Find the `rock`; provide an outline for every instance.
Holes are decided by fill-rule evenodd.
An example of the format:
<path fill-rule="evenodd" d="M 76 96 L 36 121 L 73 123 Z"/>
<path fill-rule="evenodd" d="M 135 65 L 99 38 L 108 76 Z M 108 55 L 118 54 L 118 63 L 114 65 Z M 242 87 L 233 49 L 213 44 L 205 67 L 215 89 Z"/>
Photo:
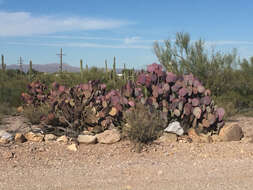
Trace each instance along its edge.
<path fill-rule="evenodd" d="M 219 135 L 213 135 L 211 136 L 213 141 L 214 142 L 222 142 L 222 140 Z"/>
<path fill-rule="evenodd" d="M 107 130 L 102 133 L 96 135 L 97 139 L 98 142 L 104 144 L 110 144 L 115 143 L 119 141 L 120 141 L 121 137 L 121 136 L 117 129 L 113 129 L 111 130 Z"/>
<path fill-rule="evenodd" d="M 96 136 L 88 135 L 79 135 L 77 141 L 82 144 L 95 144 L 97 141 L 97 137 Z"/>
<path fill-rule="evenodd" d="M 31 128 L 34 133 L 43 133 L 42 129 L 42 125 L 32 125 Z"/>
<path fill-rule="evenodd" d="M 207 134 L 201 134 L 199 135 L 196 131 L 195 129 L 191 128 L 188 130 L 188 135 L 192 140 L 192 142 L 199 143 L 209 143 L 213 142 L 213 140 L 211 136 Z"/>
<path fill-rule="evenodd" d="M 161 143 L 172 143 L 177 141 L 177 135 L 173 133 L 163 133 L 163 135 L 154 142 Z"/>
<path fill-rule="evenodd" d="M 222 128 L 221 129 L 219 133 L 219 138 L 220 136 L 221 140 L 225 142 L 230 141 L 240 141 L 243 137 L 244 135 L 241 127 L 237 124 L 229 123 L 231 124 L 227 124 Z"/>
<path fill-rule="evenodd" d="M 22 133 L 16 133 L 14 140 L 15 138 L 15 142 L 19 143 L 23 143 L 26 142 L 27 139 L 25 137 Z"/>
<path fill-rule="evenodd" d="M 67 143 L 68 141 L 68 137 L 64 135 L 60 137 L 58 137 L 56 141 L 58 142 Z"/>
<path fill-rule="evenodd" d="M 175 122 L 170 123 L 166 129 L 164 129 L 165 132 L 174 133 L 180 136 L 184 134 L 184 129 L 183 129 L 178 121 L 173 121 Z"/>
<path fill-rule="evenodd" d="M 192 140 L 192 142 L 197 142 L 197 143 L 201 142 L 200 136 L 198 135 L 194 128 L 190 128 L 188 131 L 188 135 Z"/>
<path fill-rule="evenodd" d="M 243 137 L 241 140 L 242 142 L 247 143 L 253 143 L 253 137 Z"/>
<path fill-rule="evenodd" d="M 43 135 L 40 133 L 29 132 L 24 135 L 25 137 L 28 141 L 37 142 L 42 142 L 44 139 L 44 135 Z"/>
<path fill-rule="evenodd" d="M 6 140 L 8 139 L 0 138 L 0 144 L 7 144 L 11 141 Z"/>
<path fill-rule="evenodd" d="M 94 127 L 92 131 L 93 133 L 97 134 L 103 132 L 103 130 L 101 126 L 98 125 Z"/>
<path fill-rule="evenodd" d="M 1 142 L 2 144 L 6 144 L 13 140 L 13 138 L 14 138 L 12 134 L 9 133 L 4 130 L 0 130 L 0 136 Z"/>
<path fill-rule="evenodd" d="M 46 142 L 51 141 L 53 141 L 57 139 L 57 137 L 53 134 L 46 134 L 44 138 Z"/>
<path fill-rule="evenodd" d="M 67 147 L 68 150 L 76 152 L 78 149 L 77 150 L 77 145 L 76 144 L 72 144 L 68 146 Z"/>
<path fill-rule="evenodd" d="M 86 130 L 81 133 L 84 135 L 92 135 L 93 133 L 89 131 Z"/>
<path fill-rule="evenodd" d="M 17 109 L 17 112 L 21 113 L 24 112 L 24 108 L 21 106 L 20 105 Z"/>
<path fill-rule="evenodd" d="M 210 135 L 206 134 L 201 134 L 200 137 L 200 142 L 203 143 L 212 143 L 213 141 L 212 137 Z"/>

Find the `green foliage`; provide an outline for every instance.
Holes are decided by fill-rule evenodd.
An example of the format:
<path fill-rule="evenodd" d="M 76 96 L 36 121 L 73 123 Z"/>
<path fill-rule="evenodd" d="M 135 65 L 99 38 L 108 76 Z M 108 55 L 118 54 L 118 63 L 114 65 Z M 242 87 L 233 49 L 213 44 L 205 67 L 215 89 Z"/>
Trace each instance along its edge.
<path fill-rule="evenodd" d="M 18 70 L 5 70 L 7 71 L 0 70 L 0 104 L 4 102 L 8 103 L 9 106 L 14 107 L 20 106 L 22 104 L 20 96 L 22 92 L 27 92 L 27 85 L 32 81 L 39 81 L 46 85 L 46 86 L 50 87 L 53 82 L 56 82 L 60 84 L 68 87 L 72 87 L 81 83 L 86 83 L 91 80 L 98 80 L 103 83 L 107 85 L 108 89 L 121 88 L 125 84 L 124 80 L 116 76 L 117 82 L 116 82 L 109 77 L 110 73 L 103 70 L 105 69 L 100 69 L 95 67 L 89 68 L 84 69 L 81 76 L 80 73 L 71 73 L 67 72 L 57 73 L 41 73 L 32 69 L 32 63 L 30 69 L 27 73 L 21 72 Z"/>
<path fill-rule="evenodd" d="M 169 71 L 179 74 L 189 74 L 191 73 L 201 81 L 203 82 L 204 86 L 212 91 L 212 95 L 218 105 L 227 108 L 226 110 L 228 114 L 227 116 L 233 115 L 246 109 L 253 109 L 253 61 L 253 56 L 249 61 L 245 59 L 241 61 L 237 56 L 236 49 L 229 53 L 224 54 L 224 53 L 212 51 L 213 52 L 208 51 L 203 40 L 199 40 L 195 42 L 190 42 L 190 35 L 186 33 L 177 33 L 175 42 L 165 39 L 164 44 L 154 43 L 154 51 L 160 63 Z"/>
<path fill-rule="evenodd" d="M 30 106 L 26 107 L 25 108 L 23 113 L 24 115 L 33 125 L 38 124 L 41 122 L 41 118 L 48 115 L 50 109 L 48 105 L 44 104 L 44 105 L 37 107 Z"/>
<path fill-rule="evenodd" d="M 0 104 L 0 115 L 15 115 L 16 113 L 16 109 L 15 109 L 8 104 L 10 103 L 2 102 L 4 103 Z"/>
<path fill-rule="evenodd" d="M 4 103 L 8 103 L 8 105 L 12 107 L 21 105 L 21 96 L 20 96 L 22 92 L 26 92 L 29 81 L 23 74 L 15 70 L 8 70 L 5 72 L 0 71 L 0 104 Z"/>
<path fill-rule="evenodd" d="M 164 121 L 162 120 L 158 111 L 154 110 L 151 111 L 149 107 L 145 106 L 142 104 L 137 104 L 135 109 L 129 112 L 126 112 L 124 115 L 125 118 L 127 123 L 123 128 L 123 132 L 129 139 L 135 143 L 146 143 L 150 142 L 154 140 L 160 135 L 162 130 L 164 126 Z"/>

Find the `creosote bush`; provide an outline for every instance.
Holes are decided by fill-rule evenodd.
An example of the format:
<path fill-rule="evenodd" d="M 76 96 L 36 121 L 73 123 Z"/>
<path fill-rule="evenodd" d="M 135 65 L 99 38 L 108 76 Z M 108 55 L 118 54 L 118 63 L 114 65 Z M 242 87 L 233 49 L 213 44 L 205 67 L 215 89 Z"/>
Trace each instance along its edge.
<path fill-rule="evenodd" d="M 140 103 L 135 106 L 137 107 L 132 110 L 127 112 L 125 112 L 124 117 L 125 118 L 127 123 L 123 128 L 123 134 L 127 136 L 129 139 L 135 143 L 147 143 L 152 141 L 156 139 L 161 133 L 164 127 L 164 122 L 160 116 L 160 113 L 155 109 L 150 109 L 151 107 L 146 106 Z"/>

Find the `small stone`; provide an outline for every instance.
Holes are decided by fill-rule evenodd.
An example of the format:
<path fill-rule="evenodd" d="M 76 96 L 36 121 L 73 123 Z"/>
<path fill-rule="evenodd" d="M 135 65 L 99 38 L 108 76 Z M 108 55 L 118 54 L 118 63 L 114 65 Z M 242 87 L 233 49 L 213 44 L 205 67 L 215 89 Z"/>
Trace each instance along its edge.
<path fill-rule="evenodd" d="M 184 134 L 184 129 L 183 129 L 178 121 L 173 121 L 175 122 L 170 123 L 166 129 L 164 129 L 165 132 L 174 133 L 180 136 Z"/>
<path fill-rule="evenodd" d="M 176 134 L 172 133 L 163 133 L 163 135 L 154 142 L 161 143 L 172 143 L 177 141 L 178 139 Z"/>
<path fill-rule="evenodd" d="M 46 142 L 51 141 L 53 141 L 57 139 L 57 137 L 53 134 L 46 134 L 44 139 L 45 139 Z"/>
<path fill-rule="evenodd" d="M 67 147 L 68 150 L 76 152 L 78 149 L 77 150 L 77 145 L 76 144 L 72 144 L 68 146 Z"/>
<path fill-rule="evenodd" d="M 200 136 L 200 142 L 203 143 L 212 143 L 213 141 L 212 137 L 210 135 L 202 134 Z"/>
<path fill-rule="evenodd" d="M 16 133 L 14 140 L 15 138 L 15 142 L 19 143 L 23 143 L 27 141 L 26 140 L 25 136 L 21 133 Z"/>
<path fill-rule="evenodd" d="M 28 141 L 37 142 L 42 142 L 44 139 L 44 135 L 43 135 L 39 133 L 29 132 L 24 135 L 25 137 Z"/>
<path fill-rule="evenodd" d="M 120 141 L 121 137 L 121 136 L 117 129 L 113 129 L 111 130 L 107 130 L 102 133 L 96 135 L 97 139 L 98 142 L 104 144 L 110 144 L 115 143 L 119 141 Z"/>
<path fill-rule="evenodd" d="M 15 158 L 15 152 L 7 151 L 4 153 L 3 154 L 3 158 L 8 159 L 8 160 L 14 158 Z"/>
<path fill-rule="evenodd" d="M 97 141 L 97 137 L 96 136 L 88 135 L 79 135 L 77 141 L 82 144 L 95 144 Z"/>
<path fill-rule="evenodd" d="M 241 140 L 242 142 L 247 143 L 253 143 L 253 137 L 243 137 Z"/>
<path fill-rule="evenodd" d="M 86 130 L 81 133 L 84 135 L 92 135 L 92 132 Z"/>
<path fill-rule="evenodd" d="M 7 142 L 7 143 L 13 140 L 13 135 L 9 133 L 4 130 L 0 130 L 0 139 L 3 139 L 0 141 L 5 142 Z M 6 143 L 2 143 L 4 144 Z"/>
<path fill-rule="evenodd" d="M 199 143 L 209 143 L 213 142 L 213 140 L 211 136 L 207 134 L 201 134 L 199 135 L 196 131 L 195 129 L 191 128 L 188 130 L 188 135 L 192 140 L 192 142 Z"/>
<path fill-rule="evenodd" d="M 219 133 L 219 138 L 220 136 L 221 140 L 225 142 L 230 141 L 240 141 L 243 137 L 244 135 L 241 127 L 237 124 L 229 123 L 231 124 L 227 124 L 222 128 L 221 129 Z"/>
<path fill-rule="evenodd" d="M 8 144 L 9 142 L 7 139 L 1 138 L 0 139 L 0 144 Z"/>
<path fill-rule="evenodd" d="M 200 136 L 199 136 L 195 130 L 196 129 L 190 128 L 188 131 L 188 135 L 192 140 L 192 142 L 197 142 L 197 143 L 201 142 Z"/>
<path fill-rule="evenodd" d="M 68 137 L 64 135 L 62 136 L 56 139 L 58 140 L 55 141 L 63 143 L 67 143 L 68 141 Z"/>
<path fill-rule="evenodd" d="M 17 112 L 21 113 L 24 112 L 24 108 L 21 106 L 20 105 L 17 109 Z"/>

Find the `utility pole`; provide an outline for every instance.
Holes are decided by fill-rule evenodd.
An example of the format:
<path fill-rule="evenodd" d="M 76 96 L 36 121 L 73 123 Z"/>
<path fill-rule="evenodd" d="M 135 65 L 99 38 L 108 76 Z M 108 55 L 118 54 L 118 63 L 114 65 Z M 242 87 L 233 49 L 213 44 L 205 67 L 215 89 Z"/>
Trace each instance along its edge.
<path fill-rule="evenodd" d="M 60 58 L 60 65 L 59 67 L 61 74 L 63 70 L 63 56 L 65 56 L 65 54 L 63 54 L 62 49 L 61 47 L 60 52 L 61 53 L 55 55 L 58 55 Z"/>

